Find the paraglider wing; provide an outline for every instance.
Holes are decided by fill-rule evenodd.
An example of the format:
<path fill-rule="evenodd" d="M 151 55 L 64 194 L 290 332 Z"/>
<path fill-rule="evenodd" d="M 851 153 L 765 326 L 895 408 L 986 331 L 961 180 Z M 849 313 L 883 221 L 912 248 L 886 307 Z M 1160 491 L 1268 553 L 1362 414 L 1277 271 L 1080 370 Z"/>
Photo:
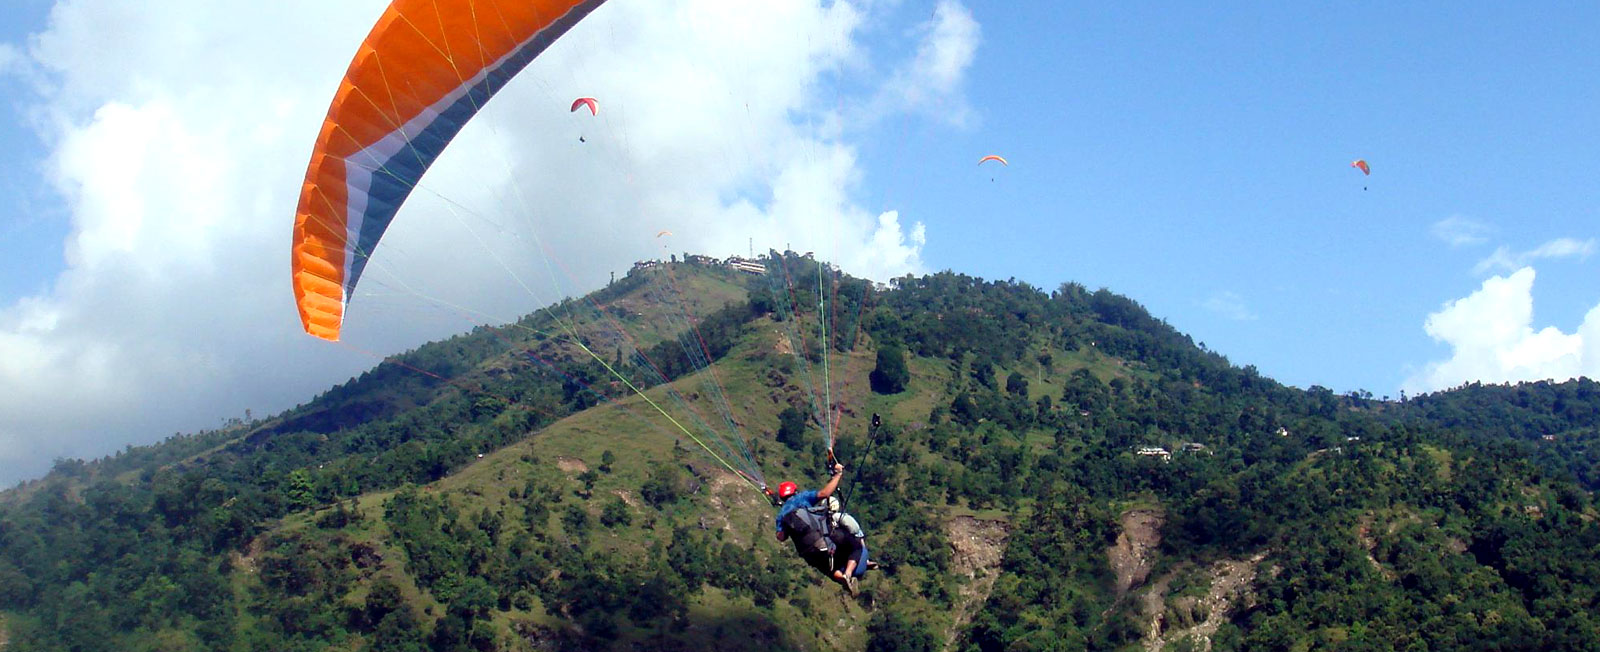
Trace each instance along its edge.
<path fill-rule="evenodd" d="M 381 16 L 357 52 L 337 90 L 316 141 L 299 198 L 292 241 L 292 285 L 305 332 L 324 339 L 338 340 L 346 306 L 369 257 L 391 220 L 432 163 L 458 132 L 498 90 L 576 23 L 603 4 L 604 0 L 394 0 Z"/>
<path fill-rule="evenodd" d="M 1359 169 L 1366 175 L 1370 175 L 1370 168 L 1367 162 L 1363 159 L 1357 159 L 1351 163 L 1351 166 Z"/>
<path fill-rule="evenodd" d="M 597 115 L 597 103 L 594 98 L 586 97 L 579 97 L 572 104 L 569 112 L 575 112 L 582 106 L 586 106 L 591 111 L 591 115 Z"/>
<path fill-rule="evenodd" d="M 673 235 L 672 232 L 665 230 L 656 233 L 656 238 L 659 238 L 665 236 Z"/>
<path fill-rule="evenodd" d="M 1005 158 L 997 155 L 988 155 L 981 158 L 978 163 L 980 165 L 988 161 L 998 161 L 1003 165 L 1008 167 L 1009 165 Z"/>

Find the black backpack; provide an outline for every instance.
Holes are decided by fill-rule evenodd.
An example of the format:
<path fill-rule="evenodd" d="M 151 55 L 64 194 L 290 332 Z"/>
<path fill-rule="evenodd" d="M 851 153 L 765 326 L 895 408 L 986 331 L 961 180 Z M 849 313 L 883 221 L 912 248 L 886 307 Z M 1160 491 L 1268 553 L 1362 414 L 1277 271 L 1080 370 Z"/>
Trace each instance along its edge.
<path fill-rule="evenodd" d="M 833 550 L 833 543 L 829 535 L 828 518 L 807 508 L 797 508 L 785 515 L 781 522 L 785 533 L 794 543 L 797 553 L 804 555 L 817 552 L 825 552 L 831 554 Z"/>

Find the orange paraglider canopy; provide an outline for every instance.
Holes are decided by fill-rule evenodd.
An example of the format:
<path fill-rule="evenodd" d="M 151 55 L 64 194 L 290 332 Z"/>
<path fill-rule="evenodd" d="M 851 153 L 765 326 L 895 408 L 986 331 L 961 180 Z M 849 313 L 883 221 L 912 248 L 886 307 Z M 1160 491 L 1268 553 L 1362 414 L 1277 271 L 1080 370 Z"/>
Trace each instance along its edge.
<path fill-rule="evenodd" d="M 978 163 L 980 165 L 988 161 L 997 161 L 1008 167 L 1009 165 L 1006 159 L 997 155 L 988 155 L 981 158 Z"/>
<path fill-rule="evenodd" d="M 393 0 L 360 46 L 334 96 L 314 146 L 296 210 L 291 249 L 292 284 L 302 324 L 307 334 L 338 341 L 349 299 L 378 241 L 427 169 L 459 131 L 496 92 L 569 29 L 601 5 L 605 0 Z"/>
<path fill-rule="evenodd" d="M 1367 162 L 1363 159 L 1357 159 L 1351 163 L 1351 167 L 1359 168 L 1365 175 L 1370 175 L 1370 168 Z"/>
<path fill-rule="evenodd" d="M 597 103 L 595 99 L 590 97 L 578 97 L 572 104 L 569 112 L 576 112 L 580 106 L 587 106 L 592 115 L 597 115 Z"/>

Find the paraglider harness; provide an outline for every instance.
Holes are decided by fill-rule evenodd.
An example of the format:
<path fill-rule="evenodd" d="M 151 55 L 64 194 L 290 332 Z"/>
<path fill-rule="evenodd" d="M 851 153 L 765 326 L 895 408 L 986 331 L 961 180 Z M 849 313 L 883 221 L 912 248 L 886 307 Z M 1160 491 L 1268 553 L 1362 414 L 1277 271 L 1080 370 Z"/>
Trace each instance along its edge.
<path fill-rule="evenodd" d="M 833 528 L 832 519 L 829 514 L 832 500 L 823 500 L 818 505 L 794 509 L 784 516 L 780 524 L 787 536 L 793 541 L 797 553 L 813 565 L 828 572 L 832 571 L 832 559 L 838 547 L 833 539 Z"/>
<path fill-rule="evenodd" d="M 834 538 L 835 514 L 843 511 L 843 502 L 839 497 L 831 496 L 813 506 L 795 509 L 784 516 L 780 523 L 786 535 L 793 541 L 797 553 L 811 565 L 825 573 L 832 573 L 835 569 L 834 560 L 839 547 Z M 872 416 L 868 445 L 869 449 L 881 422 L 877 413 Z M 837 461 L 830 448 L 826 464 L 829 475 L 837 475 L 835 468 Z M 775 507 L 782 507 L 783 501 L 770 491 L 763 489 Z"/>

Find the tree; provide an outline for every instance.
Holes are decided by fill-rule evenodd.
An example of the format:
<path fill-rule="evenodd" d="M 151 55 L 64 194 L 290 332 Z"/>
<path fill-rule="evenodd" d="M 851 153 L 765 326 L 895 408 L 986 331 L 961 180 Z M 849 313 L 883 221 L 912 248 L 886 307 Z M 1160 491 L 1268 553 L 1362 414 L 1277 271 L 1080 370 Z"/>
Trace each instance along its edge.
<path fill-rule="evenodd" d="M 665 464 L 657 464 L 650 477 L 641 487 L 640 491 L 643 498 L 653 506 L 659 508 L 677 501 L 682 493 L 682 475 L 676 466 Z"/>
<path fill-rule="evenodd" d="M 926 625 L 896 609 L 883 609 L 876 613 L 868 625 L 868 641 L 866 647 L 867 652 L 933 652 L 940 649 L 939 640 Z"/>
<path fill-rule="evenodd" d="M 1016 396 L 1026 396 L 1028 391 L 1028 381 L 1018 372 L 1013 371 L 1008 376 L 1006 384 L 1006 393 Z"/>
<path fill-rule="evenodd" d="M 27 605 L 31 600 L 34 587 L 32 583 L 26 575 L 12 563 L 4 558 L 0 558 L 0 608 L 13 609 L 19 609 Z"/>
<path fill-rule="evenodd" d="M 586 500 L 592 496 L 594 486 L 600 475 L 594 470 L 587 470 L 577 476 L 577 480 L 583 484 L 583 488 L 580 495 Z"/>
<path fill-rule="evenodd" d="M 358 612 L 356 620 L 359 628 L 364 629 L 375 628 L 387 618 L 390 614 L 407 607 L 401 589 L 392 581 L 385 577 L 380 576 L 373 584 L 363 606 Z"/>
<path fill-rule="evenodd" d="M 600 522 L 607 527 L 625 526 L 631 524 L 631 514 L 627 506 L 620 497 L 615 497 L 602 508 Z"/>
<path fill-rule="evenodd" d="M 296 469 L 289 474 L 284 489 L 284 498 L 293 509 L 303 509 L 311 507 L 314 503 L 314 495 L 312 483 L 309 473 L 303 469 Z"/>
<path fill-rule="evenodd" d="M 795 408 L 791 406 L 784 409 L 779 415 L 779 427 L 776 437 L 779 441 L 794 450 L 803 450 L 806 421 L 804 414 Z"/>
<path fill-rule="evenodd" d="M 978 408 L 967 393 L 963 392 L 952 401 L 950 412 L 952 419 L 961 424 L 970 426 L 977 423 L 978 415 Z"/>
<path fill-rule="evenodd" d="M 886 342 L 878 348 L 876 366 L 868 377 L 873 391 L 880 394 L 896 394 L 904 391 L 909 383 L 910 375 L 905 359 L 905 349 L 897 342 Z"/>
<path fill-rule="evenodd" d="M 584 508 L 576 504 L 568 505 L 562 516 L 562 522 L 564 527 L 569 534 L 580 537 L 586 533 L 590 523 L 590 515 Z"/>
<path fill-rule="evenodd" d="M 469 577 L 463 582 L 461 587 L 448 607 L 451 612 L 460 613 L 472 620 L 484 617 L 495 605 L 498 598 L 494 589 L 481 577 Z"/>

